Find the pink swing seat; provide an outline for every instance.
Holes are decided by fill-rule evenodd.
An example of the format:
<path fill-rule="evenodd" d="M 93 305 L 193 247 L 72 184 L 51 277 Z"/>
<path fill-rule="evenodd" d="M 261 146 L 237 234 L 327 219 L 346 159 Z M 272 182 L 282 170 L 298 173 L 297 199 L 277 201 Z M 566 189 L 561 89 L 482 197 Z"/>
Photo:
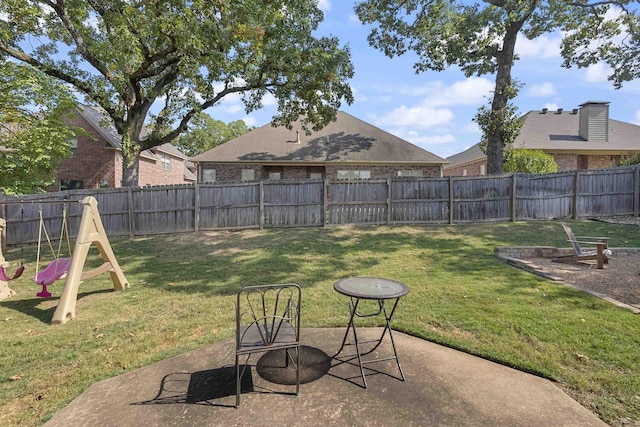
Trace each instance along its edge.
<path fill-rule="evenodd" d="M 46 287 L 64 276 L 68 271 L 71 265 L 72 258 L 60 258 L 53 261 L 42 271 L 37 273 L 35 277 L 35 282 L 43 287 L 42 291 L 36 294 L 38 297 L 49 297 L 52 295 L 47 291 Z"/>
<path fill-rule="evenodd" d="M 6 272 L 4 268 L 5 267 L 0 266 L 0 281 L 9 282 L 7 281 L 13 280 L 19 278 L 22 274 L 25 268 L 22 264 L 20 267 L 18 267 L 16 271 L 12 277 L 9 277 Z"/>

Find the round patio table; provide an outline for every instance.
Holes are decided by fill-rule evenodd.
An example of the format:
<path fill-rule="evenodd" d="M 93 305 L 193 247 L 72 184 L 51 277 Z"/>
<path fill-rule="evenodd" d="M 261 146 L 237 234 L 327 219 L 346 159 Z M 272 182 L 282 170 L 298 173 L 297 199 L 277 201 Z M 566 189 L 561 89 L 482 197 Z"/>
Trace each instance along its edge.
<path fill-rule="evenodd" d="M 400 298 L 409 293 L 409 288 L 403 283 L 393 280 L 374 277 L 352 277 L 339 280 L 333 285 L 335 291 L 350 298 L 350 319 L 340 348 L 333 357 L 343 363 L 348 363 L 352 360 L 357 358 L 364 388 L 368 388 L 363 365 L 371 363 L 389 360 L 395 360 L 400 374 L 401 380 L 404 381 L 404 375 L 399 360 L 392 333 L 390 324 Z M 377 339 L 359 342 L 355 322 L 355 317 L 371 317 L 383 314 L 385 321 L 385 327 L 380 337 Z M 387 332 L 393 349 L 393 356 L 364 361 L 362 357 L 370 354 L 380 346 Z M 379 308 L 373 312 L 363 313 L 358 311 L 358 304 L 363 300 L 376 300 Z M 347 345 L 355 345 L 356 351 L 355 355 L 340 355 Z M 361 345 L 373 343 L 373 347 L 364 353 L 361 349 Z M 387 310 L 386 301 L 393 301 L 391 311 Z M 347 343 L 350 330 L 353 334 L 353 342 Z"/>

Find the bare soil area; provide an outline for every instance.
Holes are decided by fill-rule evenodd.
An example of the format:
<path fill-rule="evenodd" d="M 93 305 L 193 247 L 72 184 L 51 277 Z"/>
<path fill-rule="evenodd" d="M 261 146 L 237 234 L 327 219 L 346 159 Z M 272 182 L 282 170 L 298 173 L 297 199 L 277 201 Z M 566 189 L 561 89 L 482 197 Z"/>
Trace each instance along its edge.
<path fill-rule="evenodd" d="M 536 266 L 536 270 L 561 279 L 564 282 L 579 288 L 599 293 L 626 304 L 640 308 L 640 256 L 631 256 L 615 257 L 615 251 L 603 270 L 597 270 L 595 262 L 563 263 L 552 262 L 550 258 L 535 258 L 526 260 Z"/>

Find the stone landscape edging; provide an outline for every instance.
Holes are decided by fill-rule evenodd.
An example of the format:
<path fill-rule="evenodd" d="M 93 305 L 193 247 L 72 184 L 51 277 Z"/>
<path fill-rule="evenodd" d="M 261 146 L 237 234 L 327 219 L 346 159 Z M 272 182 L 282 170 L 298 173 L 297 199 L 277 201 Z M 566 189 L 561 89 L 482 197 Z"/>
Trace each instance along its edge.
<path fill-rule="evenodd" d="M 607 301 L 619 307 L 627 309 L 637 314 L 640 314 L 640 308 L 635 306 L 623 303 L 604 294 L 575 286 L 576 285 L 567 282 L 560 277 L 543 271 L 536 264 L 526 259 L 537 258 L 552 258 L 564 256 L 569 256 L 574 253 L 572 248 L 559 248 L 548 246 L 499 246 L 494 248 L 494 253 L 497 258 L 515 267 L 551 280 L 561 283 L 566 286 L 588 293 Z M 640 248 L 632 247 L 634 248 L 610 248 L 615 257 L 623 257 L 627 256 L 640 255 Z"/>

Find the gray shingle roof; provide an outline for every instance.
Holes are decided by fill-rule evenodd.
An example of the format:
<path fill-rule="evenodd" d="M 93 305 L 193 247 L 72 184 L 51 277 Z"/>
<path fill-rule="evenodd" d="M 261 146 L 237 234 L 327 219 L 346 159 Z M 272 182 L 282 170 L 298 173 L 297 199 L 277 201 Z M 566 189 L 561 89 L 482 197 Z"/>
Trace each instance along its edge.
<path fill-rule="evenodd" d="M 541 111 L 533 110 L 523 116 L 524 121 L 519 135 L 513 145 L 514 148 L 538 149 L 543 151 L 559 153 L 564 152 L 606 154 L 625 154 L 629 152 L 640 152 L 640 126 L 616 120 L 609 119 L 608 141 L 587 141 L 579 136 L 579 113 L 550 111 L 545 114 Z M 446 159 L 452 162 L 444 168 L 447 169 L 487 157 L 479 150 L 479 143 L 470 148 Z"/>
<path fill-rule="evenodd" d="M 478 143 L 474 145 L 466 150 L 462 152 L 446 158 L 451 163 L 447 165 L 446 164 L 445 169 L 466 164 L 486 157 L 486 155 L 481 151 Z"/>
<path fill-rule="evenodd" d="M 79 114 L 92 125 L 111 146 L 117 149 L 121 149 L 121 138 L 117 131 L 113 125 L 111 119 L 104 110 L 98 107 L 94 107 L 85 105 L 79 105 Z"/>
<path fill-rule="evenodd" d="M 293 124 L 293 129 L 289 130 L 284 127 L 274 127 L 269 124 L 262 126 L 197 156 L 190 160 L 197 162 L 237 162 L 334 163 L 339 162 L 437 164 L 445 164 L 445 160 L 404 140 L 339 110 L 336 122 L 329 123 L 324 129 L 306 136 L 299 123 Z"/>
<path fill-rule="evenodd" d="M 604 152 L 627 151 L 640 151 L 640 126 L 615 120 L 609 118 L 609 136 L 608 141 L 587 141 L 579 136 L 579 114 L 564 111 L 560 114 L 551 110 L 545 114 L 539 111 L 530 111 L 524 117 L 524 122 L 520 134 L 512 146 L 516 148 L 540 149 L 547 151 L 597 151 Z"/>

